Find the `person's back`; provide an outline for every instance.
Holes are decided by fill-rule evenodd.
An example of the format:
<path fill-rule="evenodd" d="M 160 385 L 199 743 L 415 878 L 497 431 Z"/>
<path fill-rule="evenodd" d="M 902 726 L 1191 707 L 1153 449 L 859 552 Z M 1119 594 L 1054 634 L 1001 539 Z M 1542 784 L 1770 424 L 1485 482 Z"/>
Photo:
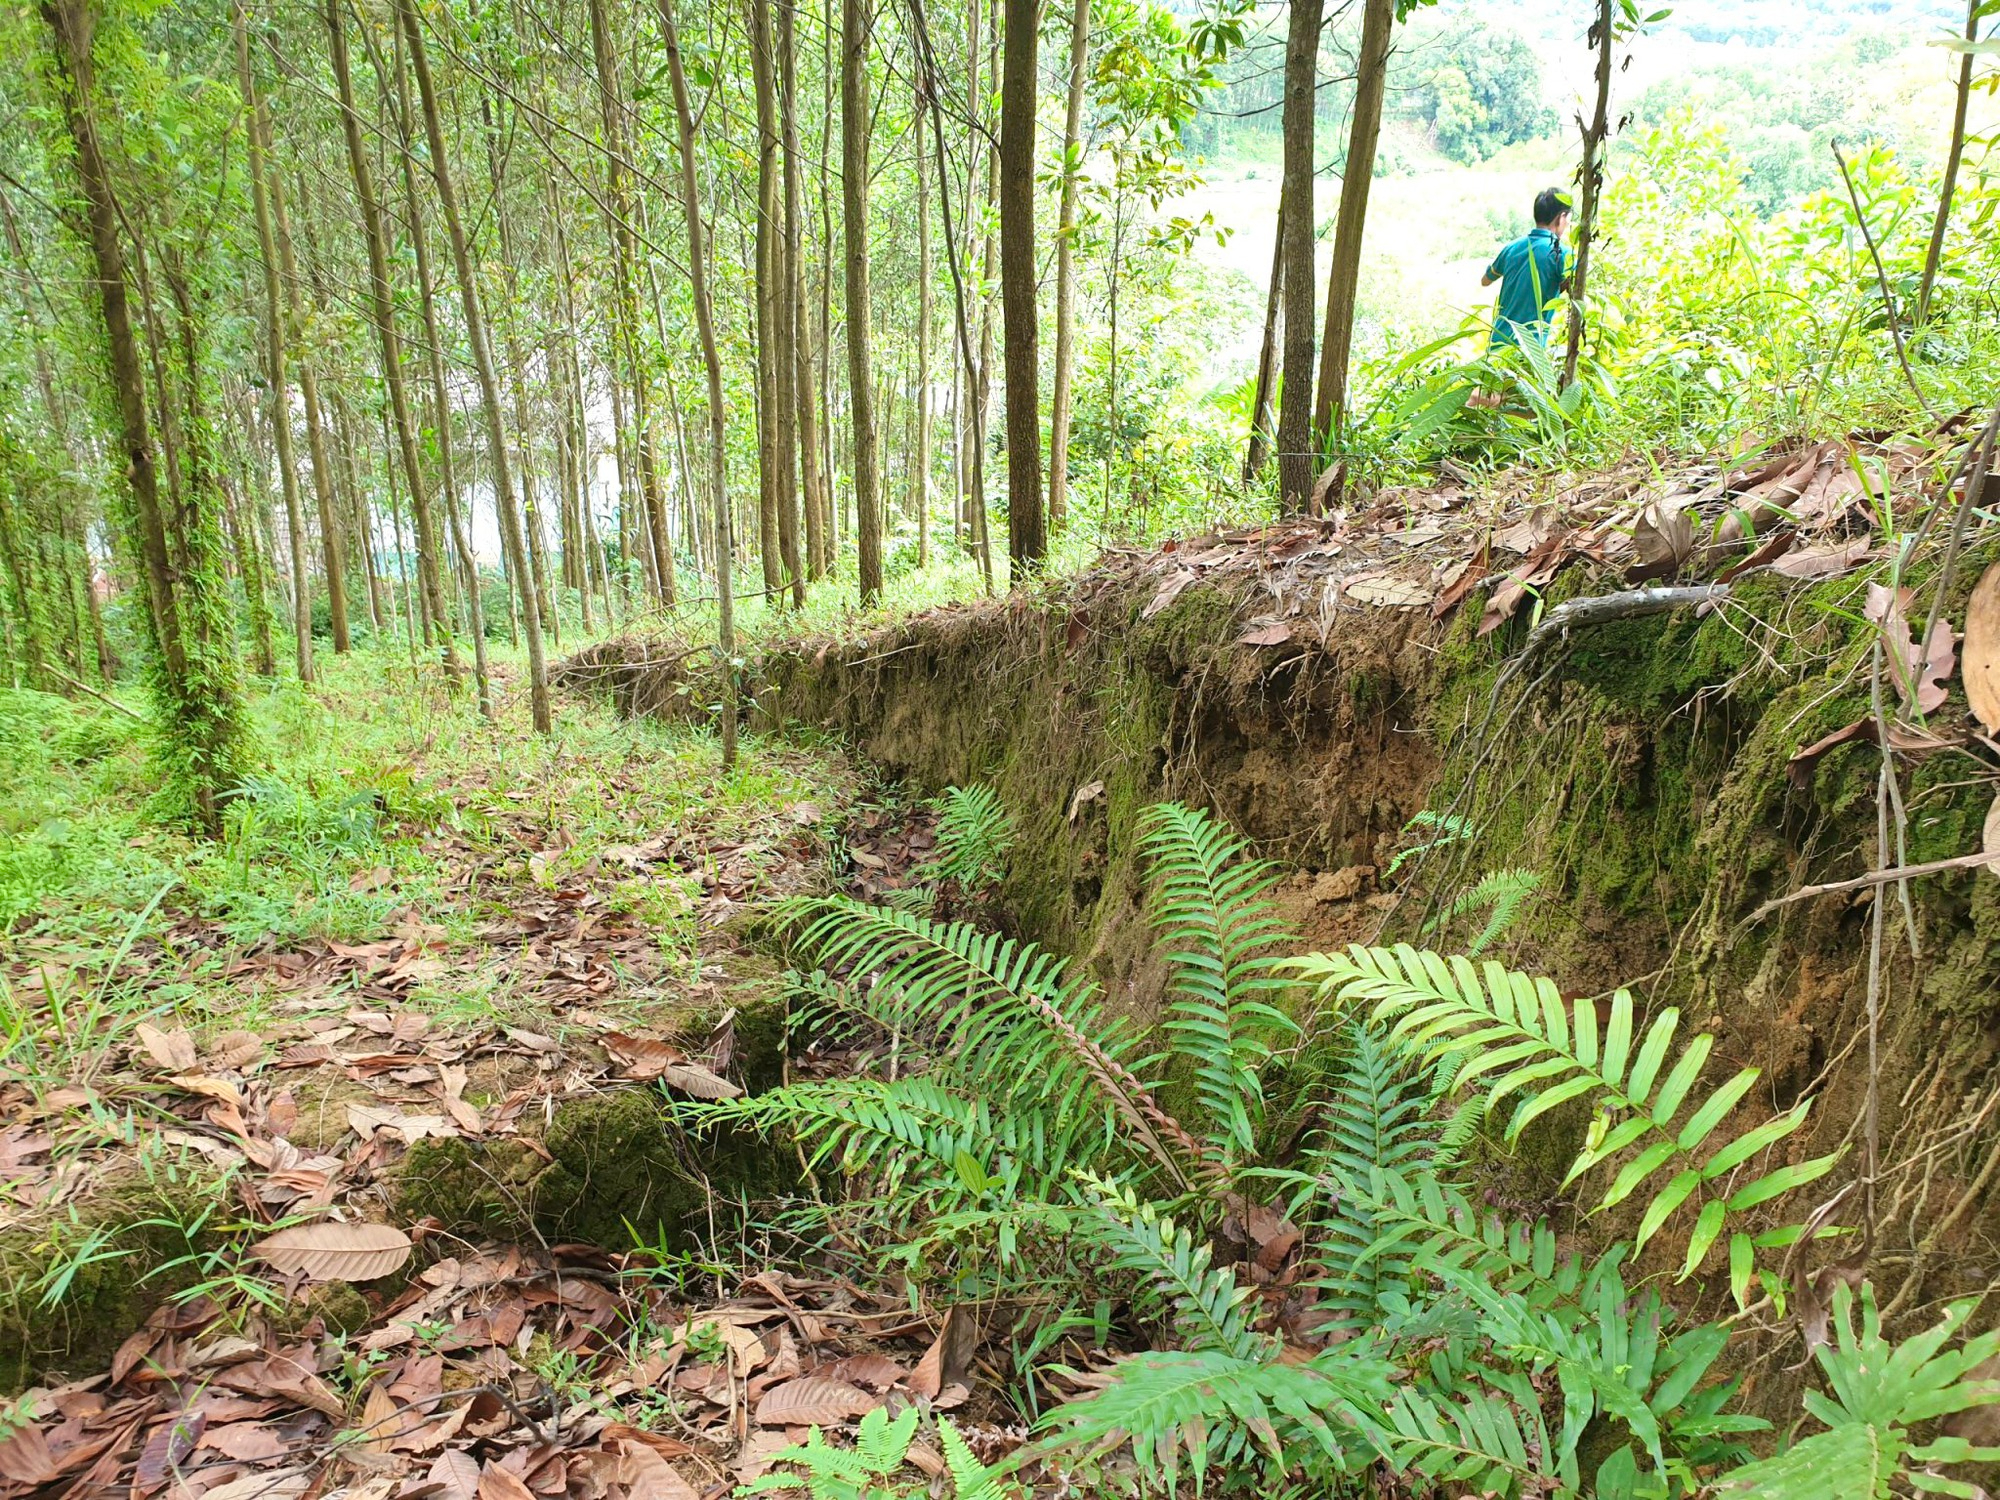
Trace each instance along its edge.
<path fill-rule="evenodd" d="M 1491 344 L 1517 344 L 1522 334 L 1545 343 L 1556 300 L 1566 281 L 1568 266 L 1562 237 L 1569 223 L 1570 199 L 1561 189 L 1549 188 L 1537 196 L 1534 207 L 1535 227 L 1526 235 L 1503 247 L 1485 272 L 1481 285 L 1501 284 L 1491 337 Z"/>

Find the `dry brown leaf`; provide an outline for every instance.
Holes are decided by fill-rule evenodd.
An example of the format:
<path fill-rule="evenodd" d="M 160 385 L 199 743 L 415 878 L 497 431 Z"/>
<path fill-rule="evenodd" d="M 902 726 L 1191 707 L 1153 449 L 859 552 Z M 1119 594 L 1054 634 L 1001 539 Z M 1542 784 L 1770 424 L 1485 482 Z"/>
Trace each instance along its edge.
<path fill-rule="evenodd" d="M 626 1077 L 641 1082 L 659 1078 L 667 1067 L 685 1061 L 685 1053 L 664 1041 L 614 1031 L 606 1034 L 603 1039 L 606 1049 L 622 1066 Z"/>
<path fill-rule="evenodd" d="M 243 1030 L 232 1030 L 222 1033 L 214 1042 L 211 1054 L 215 1066 L 225 1070 L 239 1070 L 262 1055 L 265 1043 L 256 1033 Z"/>
<path fill-rule="evenodd" d="M 774 1386 L 759 1400 L 755 1413 L 756 1422 L 765 1426 L 828 1426 L 855 1418 L 879 1405 L 879 1398 L 845 1381 L 818 1375 L 808 1375 Z"/>
<path fill-rule="evenodd" d="M 1840 576 L 1857 568 L 1872 556 L 1874 549 L 1873 538 L 1863 536 L 1841 543 L 1804 548 L 1780 557 L 1772 564 L 1773 570 L 1781 575 L 1799 580 L 1816 581 Z"/>
<path fill-rule="evenodd" d="M 197 1065 L 198 1054 L 194 1040 L 185 1028 L 175 1028 L 170 1031 L 164 1031 L 146 1022 L 139 1022 L 134 1029 L 134 1037 L 155 1065 L 161 1070 L 170 1074 L 191 1072 Z"/>
<path fill-rule="evenodd" d="M 1365 574 L 1346 580 L 1342 586 L 1342 596 L 1361 603 L 1381 607 L 1413 608 L 1432 604 L 1431 589 L 1415 581 L 1388 574 Z"/>
<path fill-rule="evenodd" d="M 1170 606 L 1187 587 L 1197 580 L 1198 575 L 1190 569 L 1179 569 L 1165 580 L 1142 611 L 1141 620 L 1150 619 Z"/>
<path fill-rule="evenodd" d="M 204 1492 L 201 1500 L 297 1500 L 307 1489 L 310 1476 L 303 1470 L 276 1472 L 252 1471 Z"/>
<path fill-rule="evenodd" d="M 197 1446 L 220 1453 L 226 1458 L 240 1462 L 261 1462 L 282 1456 L 291 1447 L 275 1429 L 260 1422 L 244 1421 L 209 1427 L 200 1437 Z"/>
<path fill-rule="evenodd" d="M 476 1492 L 477 1500 L 534 1500 L 533 1492 L 521 1478 L 489 1460 L 480 1473 Z"/>
<path fill-rule="evenodd" d="M 1982 851 L 1997 856 L 1984 867 L 2000 875 L 2000 797 L 1996 797 L 1984 820 L 1982 835 Z"/>
<path fill-rule="evenodd" d="M 0 1444 L 0 1477 L 27 1488 L 37 1487 L 56 1479 L 60 1474 L 39 1428 L 25 1425 Z"/>
<path fill-rule="evenodd" d="M 1634 525 L 1632 537 L 1636 561 L 1626 572 L 1627 580 L 1635 582 L 1671 576 L 1676 573 L 1693 553 L 1695 544 L 1693 519 L 1687 511 L 1675 508 L 1665 501 L 1655 500 L 1644 508 Z"/>
<path fill-rule="evenodd" d="M 439 1487 L 437 1500 L 477 1500 L 480 1476 L 480 1465 L 472 1455 L 462 1450 L 448 1450 L 437 1457 L 428 1474 L 428 1483 Z"/>
<path fill-rule="evenodd" d="M 1237 644 L 1255 647 L 1266 647 L 1284 644 L 1292 638 L 1292 627 L 1282 621 L 1247 630 L 1237 637 Z"/>
<path fill-rule="evenodd" d="M 282 1230 L 253 1246 L 251 1252 L 281 1274 L 299 1273 L 314 1281 L 365 1281 L 379 1278 L 400 1269 L 412 1255 L 412 1241 L 404 1231 L 386 1224 L 325 1221 Z"/>
<path fill-rule="evenodd" d="M 848 1356 L 818 1369 L 813 1373 L 883 1391 L 906 1378 L 908 1373 L 894 1360 L 880 1354 L 864 1353 Z"/>
<path fill-rule="evenodd" d="M 385 1454 L 392 1451 L 395 1438 L 400 1435 L 403 1425 L 398 1404 L 389 1392 L 385 1381 L 378 1379 L 369 1385 L 363 1406 L 359 1428 L 359 1446 L 366 1451 Z"/>
<path fill-rule="evenodd" d="M 1962 650 L 1962 673 L 1969 703 L 1975 717 L 1989 732 L 2000 730 L 2000 561 L 1989 566 L 1974 588 L 1967 609 Z"/>
<path fill-rule="evenodd" d="M 627 1440 L 616 1444 L 619 1482 L 627 1488 L 627 1500 L 700 1500 L 699 1492 L 655 1449 L 644 1443 Z"/>
<path fill-rule="evenodd" d="M 711 1101 L 736 1098 L 744 1092 L 743 1088 L 694 1062 L 664 1064 L 658 1075 L 661 1082 L 701 1100 Z"/>

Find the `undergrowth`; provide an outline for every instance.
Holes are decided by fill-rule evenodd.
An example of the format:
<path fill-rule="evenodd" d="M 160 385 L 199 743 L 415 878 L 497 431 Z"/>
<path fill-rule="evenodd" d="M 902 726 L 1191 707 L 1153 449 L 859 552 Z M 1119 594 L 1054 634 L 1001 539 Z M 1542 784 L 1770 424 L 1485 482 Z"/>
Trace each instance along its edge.
<path fill-rule="evenodd" d="M 688 1110 L 707 1129 L 745 1124 L 791 1133 L 817 1173 L 846 1191 L 797 1207 L 955 1304 L 1007 1310 L 1032 1449 L 1085 1490 L 1210 1488 L 1229 1493 L 1676 1497 L 1712 1491 L 1755 1497 L 1979 1492 L 1941 1467 L 2000 1458 L 1935 1428 L 1945 1414 L 2000 1402 L 2000 1383 L 1977 1378 L 2000 1334 L 1964 1337 L 1975 1304 L 1950 1304 L 1931 1331 L 1896 1347 L 1881 1340 L 1869 1289 L 1834 1299 L 1831 1339 L 1812 1350 L 1826 1384 L 1782 1433 L 1743 1409 L 1739 1350 L 1761 1312 L 1805 1295 L 1790 1282 L 1802 1243 L 1839 1232 L 1786 1206 L 1836 1164 L 1789 1152 L 1812 1101 L 1773 1116 L 1757 1107 L 1755 1068 L 1709 1078 L 1712 1041 L 1626 991 L 1571 999 L 1532 974 L 1399 946 L 1296 957 L 1268 902 L 1274 874 L 1208 815 L 1169 803 L 1149 812 L 1143 842 L 1169 979 L 1156 1036 L 1107 1009 L 1095 985 L 1063 959 L 977 926 L 830 895 L 794 905 L 796 952 L 817 971 L 815 1021 L 891 1038 L 881 1067 Z M 1563 1184 L 1569 1207 L 1519 1213 L 1487 1198 L 1472 1149 L 1505 1152 L 1558 1110 L 1590 1120 Z M 1742 1312 L 1704 1318 L 1721 1293 Z M 1496 913 L 1522 886 L 1492 891 Z"/>

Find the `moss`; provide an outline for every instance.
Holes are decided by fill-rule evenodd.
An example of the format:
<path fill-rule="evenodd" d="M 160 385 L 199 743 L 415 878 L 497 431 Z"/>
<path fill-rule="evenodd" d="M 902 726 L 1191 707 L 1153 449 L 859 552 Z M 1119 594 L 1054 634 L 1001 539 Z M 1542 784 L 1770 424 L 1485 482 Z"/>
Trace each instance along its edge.
<path fill-rule="evenodd" d="M 412 1145 L 394 1172 L 393 1193 L 397 1216 L 407 1222 L 434 1218 L 440 1231 L 472 1240 L 512 1238 L 526 1232 L 532 1221 L 531 1203 L 535 1179 L 545 1164 L 527 1147 L 517 1140 L 498 1137 L 486 1140 L 424 1139 Z"/>
<path fill-rule="evenodd" d="M 533 1218 L 546 1237 L 620 1248 L 632 1245 L 636 1236 L 677 1246 L 685 1241 L 686 1223 L 704 1204 L 707 1196 L 683 1154 L 681 1137 L 658 1097 L 644 1090 L 622 1089 L 571 1099 L 559 1109 L 543 1142 L 553 1162 L 534 1182 L 530 1205 Z"/>

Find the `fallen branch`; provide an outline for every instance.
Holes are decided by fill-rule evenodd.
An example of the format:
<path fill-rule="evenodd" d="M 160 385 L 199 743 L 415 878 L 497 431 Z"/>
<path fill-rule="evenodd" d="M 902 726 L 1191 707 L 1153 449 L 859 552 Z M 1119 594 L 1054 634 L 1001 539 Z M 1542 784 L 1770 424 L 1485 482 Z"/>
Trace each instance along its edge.
<path fill-rule="evenodd" d="M 140 723 L 147 722 L 144 715 L 104 693 L 82 682 L 55 668 L 47 667 L 47 671 L 60 681 Z"/>
<path fill-rule="evenodd" d="M 1571 630 L 1671 611 L 1686 606 L 1718 603 L 1730 595 L 1729 583 L 1711 583 L 1702 585 L 1647 587 L 1567 601 L 1549 612 L 1532 630 L 1520 652 L 1513 657 L 1495 682 L 1488 710 L 1488 719 L 1504 685 L 1523 670 L 1550 641 L 1567 635 Z"/>
<path fill-rule="evenodd" d="M 1819 896 L 1873 887 L 1922 876 L 2000 864 L 2000 855 L 1980 851 L 1961 856 L 1909 866 L 1901 866 L 1873 871 L 1847 880 L 1804 887 L 1785 896 L 1772 899 L 1764 903 L 1745 919 L 1742 925 L 1754 924 L 1772 911 L 1784 906 Z"/>

